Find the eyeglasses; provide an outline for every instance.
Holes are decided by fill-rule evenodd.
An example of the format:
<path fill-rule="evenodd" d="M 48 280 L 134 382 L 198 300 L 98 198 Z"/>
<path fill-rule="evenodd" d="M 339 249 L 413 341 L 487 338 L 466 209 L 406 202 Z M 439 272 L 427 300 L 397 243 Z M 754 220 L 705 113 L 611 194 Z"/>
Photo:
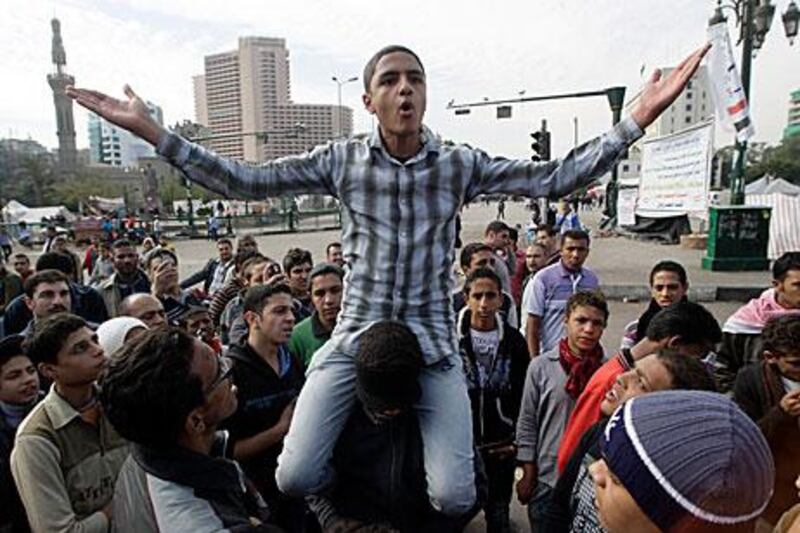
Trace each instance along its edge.
<path fill-rule="evenodd" d="M 230 378 L 233 370 L 233 365 L 228 357 L 220 357 L 218 360 L 218 365 L 216 377 L 204 393 L 207 397 L 210 394 L 225 381 Z"/>

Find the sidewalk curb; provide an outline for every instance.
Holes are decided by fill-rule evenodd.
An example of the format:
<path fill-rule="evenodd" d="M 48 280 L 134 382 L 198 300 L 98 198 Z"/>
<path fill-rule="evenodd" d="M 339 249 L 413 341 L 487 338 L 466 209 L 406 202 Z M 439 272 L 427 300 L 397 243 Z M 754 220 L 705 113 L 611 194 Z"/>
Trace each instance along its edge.
<path fill-rule="evenodd" d="M 690 286 L 689 297 L 692 301 L 701 302 L 727 301 L 738 302 L 746 302 L 760 295 L 767 287 L 743 286 L 715 286 L 706 285 L 702 286 Z M 608 300 L 631 302 L 644 302 L 650 299 L 650 288 L 645 285 L 637 285 L 615 284 L 605 285 L 601 284 L 601 289 Z"/>

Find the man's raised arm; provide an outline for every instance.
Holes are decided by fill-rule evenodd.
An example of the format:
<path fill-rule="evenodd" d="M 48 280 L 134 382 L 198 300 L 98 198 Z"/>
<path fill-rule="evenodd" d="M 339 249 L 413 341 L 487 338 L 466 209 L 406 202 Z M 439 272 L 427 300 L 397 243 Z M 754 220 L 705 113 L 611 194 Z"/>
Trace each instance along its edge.
<path fill-rule="evenodd" d="M 167 130 L 160 125 L 152 118 L 144 101 L 126 84 L 123 91 L 127 97 L 127 101 L 122 101 L 97 91 L 77 88 L 70 86 L 66 88 L 66 94 L 78 103 L 96 114 L 145 140 L 154 146 L 157 146 L 162 135 L 166 134 Z"/>
<path fill-rule="evenodd" d="M 611 169 L 618 159 L 624 154 L 628 147 L 640 137 L 645 129 L 678 97 L 698 67 L 711 45 L 706 44 L 687 57 L 663 79 L 660 71 L 656 70 L 640 94 L 637 104 L 629 117 L 623 120 L 610 131 L 573 149 L 564 157 L 556 160 L 538 163 L 526 160 L 514 160 L 498 157 L 493 158 L 480 151 L 476 151 L 476 170 L 467 195 L 468 201 L 481 194 L 516 194 L 533 197 L 546 196 L 552 198 L 562 197 L 589 183 Z"/>
<path fill-rule="evenodd" d="M 283 158 L 257 167 L 224 158 L 167 130 L 152 119 L 145 103 L 127 84 L 123 89 L 128 100 L 119 100 L 97 91 L 68 87 L 66 93 L 81 105 L 105 119 L 153 144 L 159 154 L 182 171 L 188 179 L 208 189 L 228 197 L 262 199 L 283 194 L 323 194 L 338 196 L 333 178 L 335 161 L 342 162 L 344 158 L 344 147 L 337 155 L 335 143 L 320 147 L 308 154 Z"/>

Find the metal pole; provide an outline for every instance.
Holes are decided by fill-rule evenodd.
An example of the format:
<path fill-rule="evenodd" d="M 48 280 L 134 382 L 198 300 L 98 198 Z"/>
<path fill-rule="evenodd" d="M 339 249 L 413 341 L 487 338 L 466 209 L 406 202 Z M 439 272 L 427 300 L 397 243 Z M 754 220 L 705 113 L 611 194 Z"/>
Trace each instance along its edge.
<path fill-rule="evenodd" d="M 338 107 L 337 111 L 338 115 L 338 137 L 341 138 L 343 137 L 342 114 L 342 82 L 338 81 L 337 80 L 338 103 Z"/>
<path fill-rule="evenodd" d="M 742 27 L 742 62 L 741 81 L 749 106 L 750 100 L 750 85 L 753 43 L 753 0 L 742 0 L 742 17 L 741 21 Z M 737 140 L 735 144 L 736 152 L 736 159 L 732 170 L 730 183 L 731 193 L 731 205 L 744 205 L 745 187 L 744 170 L 747 147 L 747 142 L 741 142 Z"/>

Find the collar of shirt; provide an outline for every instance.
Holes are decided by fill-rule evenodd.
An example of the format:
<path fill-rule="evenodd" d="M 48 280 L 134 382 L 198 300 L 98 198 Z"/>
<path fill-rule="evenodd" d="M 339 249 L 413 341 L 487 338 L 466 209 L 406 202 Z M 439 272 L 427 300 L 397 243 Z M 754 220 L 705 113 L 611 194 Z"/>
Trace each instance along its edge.
<path fill-rule="evenodd" d="M 326 330 L 319 318 L 317 311 L 315 310 L 311 316 L 311 327 L 313 336 L 317 338 L 330 338 L 331 334 L 331 331 Z"/>
<path fill-rule="evenodd" d="M 53 425 L 54 429 L 59 430 L 76 418 L 82 418 L 81 413 L 77 410 L 55 391 L 55 384 L 53 384 L 44 400 L 48 415 Z"/>
<path fill-rule="evenodd" d="M 561 277 L 567 278 L 571 278 L 575 275 L 582 277 L 584 273 L 584 269 L 582 267 L 577 271 L 572 271 L 566 268 L 563 261 L 559 261 L 558 264 Z"/>
<path fill-rule="evenodd" d="M 371 152 L 371 156 L 375 157 L 375 152 L 383 154 L 388 159 L 396 162 L 402 165 L 407 165 L 412 164 L 425 158 L 432 154 L 438 155 L 440 148 L 440 144 L 439 140 L 427 127 L 423 125 L 420 132 L 422 146 L 418 153 L 403 163 L 401 163 L 388 153 L 386 149 L 381 135 L 379 126 L 376 127 L 370 135 L 367 142 Z"/>

